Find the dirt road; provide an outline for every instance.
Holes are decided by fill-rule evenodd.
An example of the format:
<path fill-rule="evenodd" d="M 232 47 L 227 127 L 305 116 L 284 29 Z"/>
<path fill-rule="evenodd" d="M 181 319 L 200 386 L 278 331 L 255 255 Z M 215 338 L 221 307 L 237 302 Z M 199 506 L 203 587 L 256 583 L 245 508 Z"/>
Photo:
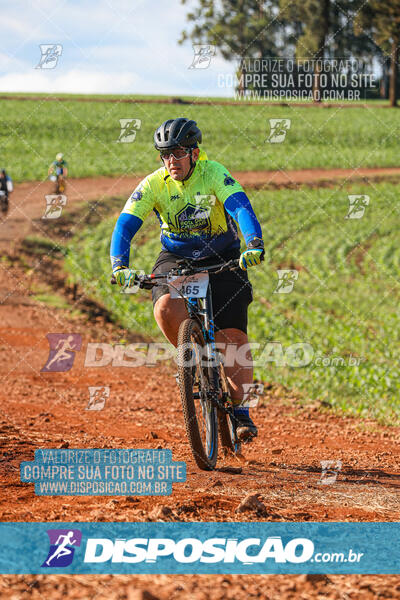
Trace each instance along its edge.
<path fill-rule="evenodd" d="M 245 448 L 243 460 L 220 462 L 215 472 L 200 472 L 191 458 L 172 364 L 136 368 L 120 367 L 84 367 L 87 342 L 119 342 L 127 333 L 101 319 L 90 321 L 85 315 L 71 316 L 71 311 L 52 308 L 33 299 L 34 276 L 15 264 L 3 260 L 0 271 L 0 448 L 0 501 L 1 521 L 385 521 L 400 521 L 399 428 L 384 428 L 373 422 L 341 417 L 323 411 L 319 405 L 303 407 L 292 393 L 267 382 L 265 397 L 253 415 L 261 433 L 252 445 Z M 0 581 L 0 598 L 81 598 L 142 600 L 178 598 L 200 600 L 230 598 L 237 600 L 252 598 L 331 598 L 339 599 L 400 598 L 400 578 L 391 576 L 104 576 L 3 576 Z M 165 497 L 37 497 L 31 484 L 19 483 L 19 463 L 33 459 L 35 448 L 171 448 L 174 460 L 187 460 L 187 482 L 174 485 L 173 495 Z M 4 249 L 35 229 L 32 219 L 41 217 L 43 189 L 37 188 L 26 202 L 28 187 L 23 184 L 15 191 L 14 204 L 20 199 L 25 205 L 12 211 L 7 228 L 3 223 L 0 236 Z M 82 334 L 82 350 L 77 352 L 72 369 L 65 373 L 41 373 L 49 352 L 46 335 L 50 332 Z M 133 181 L 124 180 L 110 189 L 110 179 L 71 181 L 71 202 L 102 195 L 123 194 L 134 187 Z M 110 396 L 102 411 L 88 411 L 89 386 L 110 386 Z M 342 467 L 335 482 L 328 485 L 321 483 L 321 460 L 341 461 Z M 265 508 L 238 513 L 237 508 L 247 494 L 258 494 Z M 240 474 L 219 469 L 220 467 L 241 467 Z M 10 240 L 9 223 L 14 226 L 14 238 Z"/>

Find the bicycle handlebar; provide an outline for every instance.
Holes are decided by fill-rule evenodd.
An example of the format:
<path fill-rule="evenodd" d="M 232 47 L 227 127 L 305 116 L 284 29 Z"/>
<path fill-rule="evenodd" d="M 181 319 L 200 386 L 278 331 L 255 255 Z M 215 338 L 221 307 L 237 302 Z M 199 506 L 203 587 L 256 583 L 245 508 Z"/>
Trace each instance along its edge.
<path fill-rule="evenodd" d="M 177 264 L 182 266 L 181 268 L 175 267 L 169 271 L 164 273 L 154 274 L 135 275 L 135 280 L 139 282 L 139 287 L 142 289 L 151 289 L 158 284 L 160 279 L 167 279 L 172 276 L 189 276 L 200 272 L 219 273 L 228 270 L 233 270 L 239 266 L 239 259 L 233 259 L 225 263 L 220 263 L 215 265 L 211 265 L 207 267 L 197 267 L 188 259 L 181 259 Z M 117 282 L 114 275 L 112 275 L 110 282 L 114 286 Z"/>

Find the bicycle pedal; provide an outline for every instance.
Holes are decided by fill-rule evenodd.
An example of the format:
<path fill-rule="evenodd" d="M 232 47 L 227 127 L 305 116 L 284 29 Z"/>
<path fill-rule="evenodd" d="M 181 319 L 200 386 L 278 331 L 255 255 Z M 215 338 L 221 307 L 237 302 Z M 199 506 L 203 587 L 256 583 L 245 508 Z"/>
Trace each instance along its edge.
<path fill-rule="evenodd" d="M 243 444 L 247 444 L 253 441 L 257 436 L 257 434 L 253 434 L 249 433 L 245 435 L 245 436 L 237 438 L 239 442 Z"/>

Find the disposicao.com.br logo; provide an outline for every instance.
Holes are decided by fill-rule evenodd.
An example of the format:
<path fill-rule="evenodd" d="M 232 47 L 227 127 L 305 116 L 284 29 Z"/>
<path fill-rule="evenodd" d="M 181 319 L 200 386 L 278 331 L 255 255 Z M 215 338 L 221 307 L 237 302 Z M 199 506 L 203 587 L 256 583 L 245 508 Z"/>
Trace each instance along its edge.
<path fill-rule="evenodd" d="M 365 555 L 350 548 L 346 550 L 336 548 L 329 551 L 316 551 L 314 541 L 306 537 L 282 536 L 277 535 L 257 537 L 235 535 L 222 537 L 196 537 L 191 535 L 183 537 L 154 536 L 140 537 L 118 536 L 88 537 L 83 541 L 84 531 L 70 528 L 47 530 L 50 546 L 47 557 L 40 567 L 69 567 L 74 560 L 73 572 L 121 573 L 130 571 L 130 564 L 136 573 L 191 572 L 212 572 L 216 565 L 221 572 L 298 572 L 299 568 L 306 572 L 311 572 L 322 563 L 330 563 L 332 569 L 338 572 L 348 563 L 362 564 L 361 557 Z M 74 553 L 78 546 L 82 546 L 78 555 L 74 557 Z"/>
<path fill-rule="evenodd" d="M 172 558 L 179 563 L 233 563 L 237 561 L 245 564 L 264 563 L 267 559 L 271 559 L 278 563 L 302 563 L 310 560 L 314 552 L 314 543 L 308 538 L 294 538 L 284 544 L 280 536 L 273 536 L 265 539 L 257 538 L 247 538 L 242 540 L 227 538 L 210 538 L 203 541 L 197 538 L 183 538 L 178 541 L 168 538 L 138 538 L 124 539 L 92 538 L 87 539 L 84 563 L 104 563 L 110 561 L 114 563 L 155 563 L 160 559 L 168 557 Z"/>

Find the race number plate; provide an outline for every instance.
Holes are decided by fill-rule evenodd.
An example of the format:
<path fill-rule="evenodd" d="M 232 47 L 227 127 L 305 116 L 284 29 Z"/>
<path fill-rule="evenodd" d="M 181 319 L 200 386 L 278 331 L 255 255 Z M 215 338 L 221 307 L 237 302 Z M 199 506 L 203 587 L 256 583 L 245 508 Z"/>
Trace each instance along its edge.
<path fill-rule="evenodd" d="M 199 273 L 191 276 L 174 276 L 169 279 L 169 283 L 172 283 L 176 289 L 170 288 L 170 294 L 171 298 L 183 297 L 177 293 L 176 288 L 185 298 L 203 298 L 206 296 L 208 287 L 209 279 L 208 273 Z"/>

